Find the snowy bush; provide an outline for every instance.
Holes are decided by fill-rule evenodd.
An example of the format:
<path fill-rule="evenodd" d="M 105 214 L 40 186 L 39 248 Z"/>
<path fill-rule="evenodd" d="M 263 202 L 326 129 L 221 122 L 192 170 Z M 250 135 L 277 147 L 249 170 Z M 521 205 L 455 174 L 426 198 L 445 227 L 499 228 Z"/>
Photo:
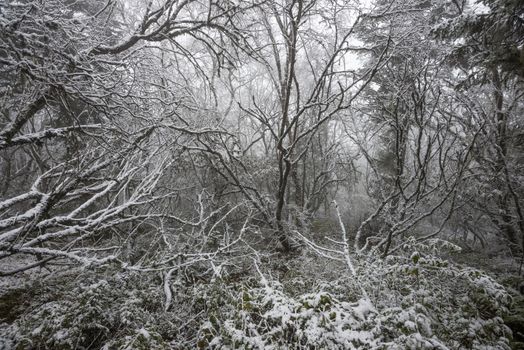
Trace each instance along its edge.
<path fill-rule="evenodd" d="M 353 331 L 358 322 L 365 322 L 367 313 L 374 312 L 373 307 L 364 300 L 354 303 L 339 302 L 326 292 L 307 294 L 294 298 L 284 293 L 280 284 L 275 282 L 250 288 L 240 287 L 236 290 L 238 294 L 233 308 L 225 308 L 214 311 L 209 321 L 201 325 L 199 347 L 204 348 L 209 346 L 223 349 L 234 348 L 248 348 L 257 349 L 286 348 L 312 346 L 323 348 L 349 347 L 353 344 L 361 345 L 373 341 L 373 334 L 362 327 L 362 331 Z M 370 329 L 374 327 L 370 322 L 366 327 Z"/>
<path fill-rule="evenodd" d="M 195 282 L 173 281 L 173 300 L 168 312 L 164 311 L 163 285 L 158 276 L 117 273 L 105 279 L 96 278 L 86 271 L 78 278 L 70 278 L 39 296 L 36 291 L 30 306 L 11 326 L 0 330 L 12 340 L 6 346 L 17 349 L 168 349 L 427 349 L 509 349 L 510 331 L 502 321 L 512 300 L 504 288 L 483 272 L 453 264 L 436 256 L 432 245 L 443 242 L 431 242 L 423 245 L 413 242 L 395 255 L 384 259 L 374 259 L 368 256 L 353 257 L 358 279 L 346 272 L 344 265 L 331 265 L 326 279 L 313 274 L 308 266 L 297 264 L 293 273 L 277 282 L 269 272 L 253 276 L 246 273 L 240 278 L 228 279 L 227 276 Z"/>
<path fill-rule="evenodd" d="M 504 288 L 483 272 L 469 268 L 462 268 L 432 255 L 416 252 L 374 261 L 360 261 L 361 284 L 369 295 L 369 300 L 358 293 L 357 282 L 351 277 L 343 277 L 336 281 L 321 283 L 314 293 L 305 293 L 294 296 L 285 292 L 281 283 L 264 280 L 260 283 L 218 287 L 213 294 L 206 295 L 206 304 L 211 305 L 208 322 L 201 323 L 198 344 L 199 348 L 233 349 L 237 348 L 256 349 L 485 349 L 493 348 L 508 349 L 511 332 L 505 325 L 501 317 L 506 313 L 511 300 Z"/>
<path fill-rule="evenodd" d="M 17 349 L 37 348 L 52 349 L 76 349 L 80 348 L 93 349 L 162 349 L 167 348 L 159 332 L 163 321 L 154 316 L 154 311 L 161 308 L 159 294 L 157 288 L 140 288 L 137 279 L 117 275 L 109 280 L 93 280 L 89 277 L 75 286 L 70 281 L 50 295 L 46 295 L 33 302 L 34 308 L 30 308 L 15 324 L 17 330 L 14 341 Z"/>

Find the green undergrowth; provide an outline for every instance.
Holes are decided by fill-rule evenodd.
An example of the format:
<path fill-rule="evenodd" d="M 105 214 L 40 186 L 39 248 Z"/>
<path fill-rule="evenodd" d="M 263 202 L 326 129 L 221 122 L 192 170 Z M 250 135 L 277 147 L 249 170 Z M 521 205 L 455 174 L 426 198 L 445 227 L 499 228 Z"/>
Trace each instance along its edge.
<path fill-rule="evenodd" d="M 434 245 L 406 245 L 405 250 L 384 260 L 365 257 L 352 257 L 358 273 L 356 278 L 348 273 L 344 265 L 327 263 L 320 267 L 330 273 L 318 274 L 313 264 L 316 260 L 302 256 L 294 263 L 289 263 L 284 274 L 278 276 L 271 265 L 259 263 L 240 277 L 228 278 L 227 271 L 222 277 L 190 283 L 174 279 L 171 285 L 173 300 L 170 309 L 165 312 L 162 281 L 158 273 L 146 274 L 123 272 L 106 273 L 104 279 L 95 271 L 85 271 L 79 276 L 62 276 L 48 282 L 51 287 L 40 286 L 37 290 L 28 285 L 24 291 L 7 291 L 0 296 L 0 300 L 18 304 L 17 308 L 11 308 L 0 330 L 3 348 L 25 349 L 321 349 L 509 349 L 513 334 L 507 325 L 517 321 L 510 312 L 511 305 L 523 301 L 512 298 L 503 286 L 480 270 L 456 265 L 435 255 Z M 16 295 L 24 295 L 24 302 Z"/>

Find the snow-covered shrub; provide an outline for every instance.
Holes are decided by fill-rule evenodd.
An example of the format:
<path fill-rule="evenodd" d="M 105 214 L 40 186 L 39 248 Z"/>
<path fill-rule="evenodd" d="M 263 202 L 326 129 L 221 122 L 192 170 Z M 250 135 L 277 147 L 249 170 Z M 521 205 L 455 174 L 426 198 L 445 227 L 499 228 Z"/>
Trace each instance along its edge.
<path fill-rule="evenodd" d="M 201 325 L 201 337 L 198 344 L 202 348 L 233 349 L 237 348 L 258 349 L 424 349 L 443 349 L 447 347 L 432 333 L 430 317 L 416 306 L 394 307 L 377 310 L 370 300 L 363 298 L 355 302 L 342 301 L 327 292 L 310 293 L 294 298 L 285 294 L 277 282 L 245 291 L 238 297 L 237 310 L 219 316 L 226 317 L 218 320 L 215 314 L 211 321 Z"/>
<path fill-rule="evenodd" d="M 161 310 L 161 297 L 158 288 L 140 286 L 136 278 L 117 275 L 108 280 L 98 280 L 87 277 L 87 280 L 80 280 L 74 284 L 70 280 L 51 294 L 44 295 L 41 299 L 33 301 L 33 305 L 14 325 L 17 329 L 16 339 L 12 342 L 17 344 L 16 349 L 36 348 L 49 349 L 76 349 L 80 348 L 93 349 L 163 349 L 167 347 L 160 333 L 162 322 L 155 314 L 155 310 Z"/>
<path fill-rule="evenodd" d="M 204 294 L 205 302 L 208 306 L 208 319 L 201 324 L 197 344 L 198 348 L 235 349 L 471 349 L 509 349 L 510 330 L 505 326 L 501 317 L 506 313 L 511 300 L 504 288 L 484 273 L 478 270 L 458 266 L 432 255 L 432 245 L 443 242 L 433 242 L 428 245 L 417 244 L 385 260 L 374 260 L 354 259 L 358 264 L 359 281 L 348 274 L 335 281 L 320 283 L 314 291 L 305 291 L 301 294 L 289 293 L 279 282 L 263 280 L 259 283 L 214 286 L 212 293 Z M 360 285 L 367 291 L 369 299 L 360 294 Z"/>
<path fill-rule="evenodd" d="M 215 308 L 209 320 L 201 325 L 198 346 L 202 348 L 210 347 L 220 349 L 238 348 L 257 349 L 278 349 L 314 347 L 319 348 L 350 348 L 374 342 L 375 336 L 371 330 L 376 327 L 368 319 L 367 314 L 376 312 L 366 299 L 356 303 L 340 302 L 327 292 L 310 293 L 297 297 L 292 297 L 283 292 L 282 286 L 276 282 L 248 287 L 236 285 L 236 289 L 223 294 L 236 294 L 236 300 L 226 305 L 234 307 Z M 211 301 L 216 305 L 219 298 Z"/>
<path fill-rule="evenodd" d="M 509 339 L 512 333 L 504 324 L 502 316 L 507 313 L 511 302 L 511 297 L 503 287 L 482 271 L 457 265 L 436 256 L 435 253 L 445 248 L 454 250 L 460 248 L 438 239 L 424 243 L 411 242 L 407 244 L 404 251 L 395 256 L 391 256 L 385 260 L 377 260 L 370 262 L 361 262 L 360 273 L 374 304 L 381 314 L 386 316 L 393 311 L 394 318 L 389 317 L 387 325 L 394 325 L 393 330 L 386 327 L 385 331 L 395 333 L 398 329 L 411 328 L 412 324 L 403 320 L 403 313 L 416 313 L 416 319 L 424 320 L 424 327 L 417 326 L 417 332 L 423 336 L 435 336 L 445 347 L 453 349 L 482 349 L 486 348 L 509 349 Z M 404 348 L 422 348 L 420 344 L 414 347 L 407 344 Z"/>
<path fill-rule="evenodd" d="M 7 348 L 24 349 L 34 348 L 47 349 L 194 349 L 479 349 L 509 349 L 510 331 L 502 321 L 512 300 L 504 288 L 483 272 L 451 263 L 436 256 L 435 244 L 442 248 L 446 243 L 437 241 L 421 244 L 413 241 L 386 259 L 377 259 L 367 256 L 352 256 L 358 277 L 349 273 L 343 264 L 335 261 L 323 267 L 325 274 L 320 274 L 320 267 L 326 260 L 315 261 L 311 256 L 303 256 L 287 268 L 293 270 L 280 275 L 280 283 L 270 276 L 276 272 L 261 264 L 264 275 L 244 273 L 233 278 L 225 276 L 189 282 L 172 280 L 173 299 L 168 312 L 164 311 L 163 285 L 158 275 L 122 273 L 116 272 L 102 280 L 101 273 L 94 274 L 87 272 L 64 279 L 64 283 L 55 283 L 43 293 L 34 290 L 29 306 L 8 328 L 0 326 L 0 349 L 3 335 L 8 336 Z"/>

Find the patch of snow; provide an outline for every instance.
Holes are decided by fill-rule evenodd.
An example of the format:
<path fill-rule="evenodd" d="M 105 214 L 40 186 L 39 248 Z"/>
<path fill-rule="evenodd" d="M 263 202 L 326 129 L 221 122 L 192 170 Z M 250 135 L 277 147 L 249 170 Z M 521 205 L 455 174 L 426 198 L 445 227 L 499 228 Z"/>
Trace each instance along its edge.
<path fill-rule="evenodd" d="M 141 335 L 147 340 L 151 339 L 150 338 L 150 334 L 146 329 L 142 327 L 142 329 L 141 327 L 138 331 L 138 333 Z"/>

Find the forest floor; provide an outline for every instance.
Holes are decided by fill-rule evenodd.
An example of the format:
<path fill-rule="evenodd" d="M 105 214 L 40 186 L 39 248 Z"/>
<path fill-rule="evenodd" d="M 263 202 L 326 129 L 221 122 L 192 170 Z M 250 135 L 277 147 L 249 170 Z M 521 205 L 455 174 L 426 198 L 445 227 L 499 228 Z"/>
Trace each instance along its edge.
<path fill-rule="evenodd" d="M 10 350 L 9 344 L 2 347 L 1 335 L 4 327 L 32 314 L 31 310 L 39 307 L 50 300 L 54 302 L 71 293 L 70 288 L 83 284 L 89 285 L 92 274 L 78 269 L 64 269 L 64 267 L 55 267 L 52 271 L 38 268 L 15 276 L 0 278 L 0 325 L 0 350 Z M 328 281 L 337 279 L 338 270 L 336 264 L 307 253 L 300 253 L 290 257 L 279 252 L 260 257 L 261 268 L 268 279 L 281 284 L 286 295 L 298 300 L 316 288 L 321 281 Z M 512 349 L 524 349 L 524 298 L 517 288 L 524 282 L 523 277 L 516 277 L 519 266 L 515 259 L 500 257 L 481 252 L 464 251 L 459 253 L 450 254 L 447 258 L 466 268 L 471 267 L 485 271 L 508 290 L 513 299 L 509 312 L 504 318 L 504 322 L 513 331 L 513 339 L 510 344 Z M 223 281 L 234 290 L 235 286 L 247 282 L 254 278 L 253 271 L 240 270 L 236 273 L 232 273 Z M 162 309 L 161 279 L 153 277 L 151 289 L 155 291 L 155 303 Z M 119 290 L 110 290 L 108 296 L 109 303 L 119 309 L 118 300 L 113 301 L 111 294 L 126 301 L 127 295 L 118 296 Z M 112 271 L 97 272 L 97 281 L 107 279 L 112 286 Z M 19 262 L 11 260 L 10 264 L 16 266 Z M 99 285 L 98 281 L 90 285 Z M 333 288 L 332 284 L 325 288 Z M 326 289 L 333 293 L 337 291 Z M 142 285 L 143 291 L 147 288 Z"/>

